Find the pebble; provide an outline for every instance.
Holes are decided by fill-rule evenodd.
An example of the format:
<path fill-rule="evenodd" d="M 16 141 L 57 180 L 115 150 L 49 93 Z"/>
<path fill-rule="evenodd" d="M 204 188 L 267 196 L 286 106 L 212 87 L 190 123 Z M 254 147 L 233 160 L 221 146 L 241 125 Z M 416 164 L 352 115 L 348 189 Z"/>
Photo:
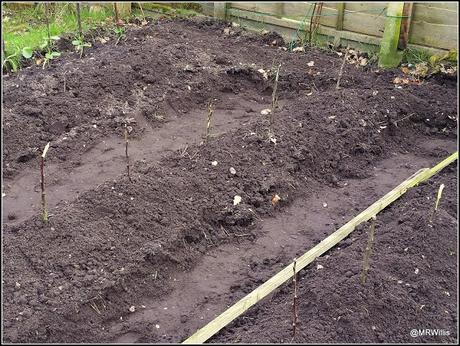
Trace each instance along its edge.
<path fill-rule="evenodd" d="M 235 175 L 236 173 L 236 171 L 234 167 L 230 167 L 230 169 L 229 170 L 232 175 Z"/>

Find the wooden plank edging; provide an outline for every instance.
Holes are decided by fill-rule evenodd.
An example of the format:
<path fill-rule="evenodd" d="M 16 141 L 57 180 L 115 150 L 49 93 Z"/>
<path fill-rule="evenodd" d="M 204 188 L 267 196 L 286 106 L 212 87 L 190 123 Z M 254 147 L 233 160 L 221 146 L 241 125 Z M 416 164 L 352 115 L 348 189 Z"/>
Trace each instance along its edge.
<path fill-rule="evenodd" d="M 360 224 L 367 221 L 377 214 L 404 194 L 411 188 L 427 180 L 451 163 L 458 159 L 458 152 L 455 152 L 432 168 L 423 168 L 418 171 L 383 197 L 374 203 L 347 223 L 296 260 L 296 272 L 298 272 L 314 261 L 318 257 L 333 247 L 346 237 Z M 293 262 L 286 267 L 225 311 L 184 341 L 183 344 L 196 344 L 203 343 L 227 325 L 292 277 L 293 273 Z"/>

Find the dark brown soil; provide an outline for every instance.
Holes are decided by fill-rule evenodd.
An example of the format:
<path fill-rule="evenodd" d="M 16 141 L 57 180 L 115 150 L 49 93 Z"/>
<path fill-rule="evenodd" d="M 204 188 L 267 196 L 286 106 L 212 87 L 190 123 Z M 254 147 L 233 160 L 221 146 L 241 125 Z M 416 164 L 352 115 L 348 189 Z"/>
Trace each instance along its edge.
<path fill-rule="evenodd" d="M 4 183 L 3 251 L 4 339 L 10 342 L 108 342 L 135 330 L 137 341 L 179 341 L 195 330 L 176 330 L 175 337 L 151 332 L 155 325 L 129 321 L 146 297 L 157 306 L 176 290 L 175 279 L 184 277 L 210 252 L 240 242 L 242 235 L 256 241 L 261 235 L 261 218 L 277 218 L 295 202 L 306 198 L 321 185 L 325 191 L 342 188 L 348 180 L 369 178 L 376 163 L 397 153 L 416 153 L 433 163 L 450 153 L 456 139 L 456 85 L 442 80 L 429 80 L 422 84 L 395 88 L 392 81 L 397 71 L 383 72 L 371 66 L 364 69 L 347 64 L 339 90 L 334 89 L 341 58 L 336 53 L 310 49 L 305 54 L 291 53 L 263 42 L 267 39 L 212 20 L 198 18 L 192 21 L 166 21 L 128 30 L 126 41 L 96 44 L 82 61 L 71 52 L 44 71 L 36 66 L 5 78 L 3 131 L 4 137 L 3 167 Z M 36 153 L 50 140 L 51 144 L 47 163 L 51 172 L 48 182 L 51 215 L 48 225 L 40 220 Z M 278 61 L 282 63 L 278 88 L 280 103 L 269 140 L 267 118 L 259 112 L 270 107 L 273 82 L 257 70 L 270 70 Z M 126 179 L 122 137 L 125 122 L 131 126 L 133 184 Z M 208 142 L 200 146 L 207 114 L 206 103 L 215 98 L 216 125 Z M 355 340 L 359 336 L 373 342 L 373 333 L 354 331 L 334 335 L 329 327 L 323 340 Z M 444 283 L 454 302 L 455 263 L 442 259 L 435 266 L 450 265 L 451 278 Z M 385 253 L 377 248 L 374 260 L 384 256 L 383 264 L 400 261 L 395 252 Z M 340 282 L 342 266 L 336 265 L 337 275 L 329 275 L 331 288 Z M 375 307 L 376 319 L 386 319 L 400 308 L 384 312 Z M 349 255 L 357 269 L 361 243 L 356 243 L 356 250 Z M 196 328 L 179 312 L 169 318 L 183 321 L 188 328 Z M 352 299 L 344 294 L 351 288 L 342 285 L 336 301 Z M 382 280 L 385 272 L 371 273 L 369 285 Z M 456 233 L 430 249 L 433 254 L 449 239 L 456 242 Z M 444 306 L 452 317 L 457 315 L 455 304 Z M 361 203 L 379 195 L 363 192 Z M 394 242 L 405 242 L 407 234 L 397 233 Z M 282 200 L 275 208 L 270 201 L 276 193 Z M 241 195 L 242 203 L 233 206 L 234 195 Z M 401 295 L 402 305 L 411 303 L 408 295 Z M 438 275 L 430 274 L 430 285 L 438 282 Z M 456 200 L 450 199 L 450 211 L 456 208 Z M 243 294 L 246 289 L 235 288 L 235 295 Z M 218 297 L 226 294 L 228 288 L 222 287 Z M 317 313 L 331 315 L 329 308 Z M 317 290 L 330 290 L 317 283 Z M 374 298 L 376 305 L 386 301 Z"/>
<path fill-rule="evenodd" d="M 456 305 L 458 288 L 455 278 L 457 274 L 458 217 L 457 212 L 457 170 L 453 166 L 447 168 L 442 174 L 420 187 L 412 190 L 379 215 L 376 224 L 376 238 L 366 283 L 362 286 L 361 279 L 364 251 L 367 241 L 370 222 L 362 225 L 336 247 L 318 259 L 299 275 L 299 322 L 295 338 L 293 336 L 292 319 L 293 283 L 286 284 L 272 296 L 248 311 L 243 317 L 236 320 L 210 341 L 222 343 L 338 343 L 408 343 L 419 342 L 442 343 L 455 343 L 458 337 L 458 318 Z M 440 207 L 432 222 L 429 222 L 438 188 L 441 183 L 447 186 L 442 198 Z M 440 335 L 410 335 L 412 330 L 439 330 Z"/>

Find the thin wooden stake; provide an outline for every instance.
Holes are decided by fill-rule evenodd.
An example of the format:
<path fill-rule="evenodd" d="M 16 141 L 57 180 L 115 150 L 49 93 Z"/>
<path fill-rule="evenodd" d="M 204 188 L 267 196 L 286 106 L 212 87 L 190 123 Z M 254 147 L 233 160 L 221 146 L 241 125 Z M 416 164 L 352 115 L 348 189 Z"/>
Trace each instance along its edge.
<path fill-rule="evenodd" d="M 375 225 L 376 217 L 374 216 L 373 215 L 371 225 L 369 230 L 368 239 L 367 245 L 365 249 L 363 263 L 363 267 L 361 275 L 361 284 L 365 284 L 367 277 L 368 272 L 370 268 L 370 259 L 375 238 Z"/>
<path fill-rule="evenodd" d="M 79 39 L 82 40 L 83 40 L 82 28 L 81 24 L 80 3 L 78 2 L 77 1 L 76 6 L 77 21 L 78 27 Z"/>
<path fill-rule="evenodd" d="M 125 140 L 125 152 L 127 168 L 127 174 L 130 182 L 132 182 L 132 180 L 130 174 L 130 166 L 128 150 L 129 141 L 128 136 L 128 131 L 126 126 L 125 128 L 124 134 Z"/>
<path fill-rule="evenodd" d="M 50 145 L 49 141 L 44 149 L 42 154 L 41 157 L 40 169 L 41 177 L 41 194 L 42 214 L 42 218 L 44 222 L 48 222 L 48 213 L 46 201 L 45 182 L 45 176 L 44 172 L 45 162 L 45 158 Z"/>
<path fill-rule="evenodd" d="M 434 208 L 429 220 L 430 225 L 431 224 L 435 215 L 437 211 L 440 199 L 441 199 L 443 190 L 445 186 L 444 184 L 441 184 L 438 190 L 437 196 Z"/>
<path fill-rule="evenodd" d="M 294 288 L 293 307 L 293 323 L 292 321 L 293 329 L 293 337 L 297 336 L 296 335 L 297 326 L 298 322 L 298 287 L 297 280 L 296 263 L 296 259 L 294 259 L 293 264 L 293 284 Z"/>
<path fill-rule="evenodd" d="M 115 19 L 116 24 L 117 24 L 118 26 L 119 22 L 118 7 L 116 2 L 114 2 L 113 5 L 114 5 Z"/>
<path fill-rule="evenodd" d="M 280 67 L 281 69 L 281 64 L 279 64 L 277 68 L 275 78 L 272 95 L 271 109 L 270 111 L 269 122 L 270 132 L 272 129 L 272 127 L 274 123 L 274 114 L 276 109 L 278 105 L 278 101 L 277 90 L 279 77 Z"/>
<path fill-rule="evenodd" d="M 142 4 L 143 3 L 139 2 L 137 3 L 141 11 L 144 23 L 146 20 L 145 15 L 143 9 Z"/>
<path fill-rule="evenodd" d="M 314 5 L 311 17 L 310 16 L 309 31 L 309 37 L 308 41 L 310 46 L 311 46 L 312 35 L 312 31 L 314 18 L 315 12 L 316 12 L 317 2 L 314 2 Z"/>
<path fill-rule="evenodd" d="M 49 54 L 51 51 L 51 37 L 50 32 L 49 15 L 49 4 L 47 3 L 45 3 L 45 13 L 47 29 L 48 43 L 47 48 Z"/>
<path fill-rule="evenodd" d="M 427 180 L 445 167 L 458 159 L 458 152 L 456 152 L 432 168 L 425 168 L 421 169 L 384 196 L 355 217 L 347 223 L 297 259 L 296 264 L 296 270 L 300 271 L 317 258 L 332 248 L 351 233 L 360 224 L 367 221 L 384 209 L 403 195 L 411 188 Z M 293 264 L 290 264 L 240 300 L 184 341 L 183 344 L 194 344 L 203 343 L 246 311 L 292 277 Z"/>
<path fill-rule="evenodd" d="M 211 124 L 212 119 L 214 110 L 213 107 L 214 107 L 212 99 L 208 104 L 208 111 L 206 127 L 205 138 L 205 142 L 207 142 L 210 134 Z"/>
<path fill-rule="evenodd" d="M 336 87 L 337 91 L 340 87 L 340 83 L 342 76 L 344 67 L 348 56 L 349 50 L 349 46 L 347 46 L 343 61 L 341 67 L 339 71 Z"/>

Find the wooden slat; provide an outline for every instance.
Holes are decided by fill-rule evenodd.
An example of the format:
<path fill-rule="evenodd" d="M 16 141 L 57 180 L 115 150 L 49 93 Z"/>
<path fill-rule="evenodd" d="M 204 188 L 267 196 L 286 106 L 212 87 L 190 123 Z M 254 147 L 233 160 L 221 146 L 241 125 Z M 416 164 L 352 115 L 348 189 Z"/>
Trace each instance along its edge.
<path fill-rule="evenodd" d="M 360 224 L 367 221 L 376 215 L 385 208 L 399 198 L 411 188 L 430 178 L 458 158 L 458 152 L 456 152 L 431 169 L 427 168 L 421 169 L 409 178 L 347 223 L 297 259 L 295 268 L 297 273 L 312 262 L 318 257 L 329 250 L 345 238 Z M 292 277 L 294 268 L 292 263 L 239 301 L 183 342 L 185 344 L 196 344 L 203 343 L 231 322 Z"/>
<path fill-rule="evenodd" d="M 247 19 L 260 23 L 271 24 L 275 26 L 276 30 L 279 31 L 276 26 L 283 28 L 288 28 L 296 30 L 307 25 L 308 29 L 308 22 L 303 24 L 299 21 L 286 18 L 279 18 L 267 15 L 259 15 L 253 12 L 240 10 L 233 8 L 228 10 L 228 14 L 236 18 Z M 332 38 L 336 36 L 340 32 L 340 37 L 346 39 L 368 44 L 378 45 L 380 39 L 376 37 L 348 31 L 338 31 L 332 28 L 321 25 L 318 30 L 318 34 L 329 36 Z"/>
<path fill-rule="evenodd" d="M 298 20 L 302 20 L 304 19 L 307 14 L 309 19 L 312 12 L 313 8 L 313 7 L 312 3 L 298 2 L 296 3 L 289 3 L 285 4 L 284 9 L 284 16 Z"/>
<path fill-rule="evenodd" d="M 362 13 L 352 12 L 348 10 L 348 3 L 344 15 L 343 30 L 347 30 L 374 36 L 382 37 L 384 32 L 385 22 L 386 17 L 385 14 L 380 15 L 366 14 Z"/>
<path fill-rule="evenodd" d="M 261 3 L 241 2 L 233 2 L 229 4 L 230 8 L 234 8 L 256 12 L 271 14 L 277 16 L 283 16 L 283 9 L 284 5 L 282 2 L 274 3 Z"/>
<path fill-rule="evenodd" d="M 364 12 L 372 14 L 377 15 L 380 13 L 384 14 L 388 4 L 385 2 L 347 2 L 346 5 L 347 10 L 352 11 Z"/>
<path fill-rule="evenodd" d="M 434 1 L 430 3 L 419 3 L 434 9 L 446 9 L 454 11 L 458 11 L 458 2 L 440 2 Z"/>
<path fill-rule="evenodd" d="M 457 48 L 458 40 L 458 25 L 449 25 L 433 24 L 414 20 L 412 22 L 409 37 L 409 42 L 420 45 L 444 49 L 453 49 Z"/>
<path fill-rule="evenodd" d="M 437 8 L 432 7 L 425 4 L 415 3 L 414 5 L 413 18 L 411 18 L 415 21 L 423 21 L 435 24 L 439 24 L 458 25 L 458 11 L 451 10 L 447 9 Z"/>
<path fill-rule="evenodd" d="M 257 4 L 252 2 L 231 2 L 229 5 L 230 8 L 234 8 L 243 10 L 252 11 L 256 11 L 257 9 Z"/>

